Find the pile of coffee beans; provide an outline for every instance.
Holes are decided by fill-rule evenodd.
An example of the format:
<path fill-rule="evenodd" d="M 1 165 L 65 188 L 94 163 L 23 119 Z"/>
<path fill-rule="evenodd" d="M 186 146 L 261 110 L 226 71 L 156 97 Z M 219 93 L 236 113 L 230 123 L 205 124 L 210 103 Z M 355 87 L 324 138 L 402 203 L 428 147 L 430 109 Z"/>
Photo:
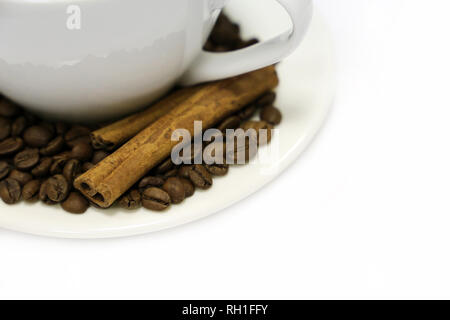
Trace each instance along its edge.
<path fill-rule="evenodd" d="M 29 202 L 40 201 L 48 205 L 60 205 L 65 211 L 76 214 L 84 213 L 92 204 L 80 193 L 74 189 L 73 182 L 79 175 L 87 171 L 111 154 L 102 150 L 94 150 L 91 143 L 90 133 L 99 127 L 46 121 L 28 112 L 0 95 L 0 198 L 7 204 L 15 204 L 22 200 Z M 132 210 L 142 207 L 156 211 L 163 211 L 173 204 L 177 204 L 192 196 L 197 189 L 204 190 L 211 188 L 214 177 L 225 176 L 230 168 L 227 164 L 200 164 L 175 166 L 169 158 L 152 171 L 116 202 L 120 207 Z M 271 129 L 281 121 L 281 112 L 273 106 L 276 96 L 271 91 L 238 113 L 229 117 L 216 127 L 221 131 L 241 127 L 245 130 L 250 129 Z M 240 36 L 239 26 L 233 23 L 225 16 L 221 15 L 205 47 L 209 51 L 219 52 L 235 50 L 254 44 L 258 40 L 243 41 Z M 260 121 L 249 120 L 260 110 Z M 246 160 L 248 161 L 255 155 L 246 149 Z M 233 159 L 236 155 L 225 155 Z"/>
<path fill-rule="evenodd" d="M 89 202 L 73 188 L 73 182 L 75 178 L 109 155 L 104 151 L 94 151 L 91 145 L 90 134 L 95 127 L 90 127 L 79 125 L 71 125 L 60 122 L 54 123 L 43 120 L 27 112 L 7 99 L 0 97 L 0 197 L 6 204 L 15 204 L 22 199 L 28 202 L 41 201 L 50 205 L 61 204 L 66 211 L 77 213 L 84 213 L 89 206 Z"/>

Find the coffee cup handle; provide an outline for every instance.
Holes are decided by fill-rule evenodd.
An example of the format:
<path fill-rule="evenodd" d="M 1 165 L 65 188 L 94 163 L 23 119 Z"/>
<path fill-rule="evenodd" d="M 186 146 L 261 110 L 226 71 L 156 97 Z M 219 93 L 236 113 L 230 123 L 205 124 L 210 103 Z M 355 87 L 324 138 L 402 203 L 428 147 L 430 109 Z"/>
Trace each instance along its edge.
<path fill-rule="evenodd" d="M 180 85 L 191 85 L 235 76 L 256 70 L 279 62 L 295 50 L 303 39 L 310 23 L 312 17 L 313 7 L 312 0 L 277 0 L 285 9 L 289 14 L 292 21 L 293 27 L 289 30 L 274 38 L 251 46 L 247 48 L 227 53 L 214 53 L 203 51 L 180 81 Z"/>

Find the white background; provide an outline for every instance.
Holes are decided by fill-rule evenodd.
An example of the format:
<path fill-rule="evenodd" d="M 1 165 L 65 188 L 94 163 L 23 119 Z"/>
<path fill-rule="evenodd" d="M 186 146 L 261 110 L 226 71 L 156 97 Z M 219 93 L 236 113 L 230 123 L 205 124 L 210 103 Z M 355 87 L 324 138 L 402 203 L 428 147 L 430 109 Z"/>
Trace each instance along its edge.
<path fill-rule="evenodd" d="M 450 117 L 449 58 L 450 2 L 442 0 L 316 0 L 317 8 L 326 19 L 334 33 L 339 71 L 338 92 L 333 110 L 323 130 L 305 154 L 276 181 L 245 201 L 207 219 L 174 229 L 149 235 L 122 239 L 93 241 L 62 240 L 38 237 L 0 230 L 0 298 L 67 298 L 234 299 L 367 298 L 450 298 L 450 194 Z"/>

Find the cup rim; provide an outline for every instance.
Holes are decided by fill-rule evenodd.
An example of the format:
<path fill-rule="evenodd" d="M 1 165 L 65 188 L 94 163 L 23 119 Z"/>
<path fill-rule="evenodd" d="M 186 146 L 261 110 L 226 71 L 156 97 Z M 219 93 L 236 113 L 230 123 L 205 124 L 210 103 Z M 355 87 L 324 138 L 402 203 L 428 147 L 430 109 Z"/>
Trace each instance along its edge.
<path fill-rule="evenodd" d="M 7 3 L 5 4 L 19 4 L 40 5 L 52 5 L 66 3 L 74 3 L 87 2 L 91 2 L 94 0 L 3 0 L 2 1 Z"/>

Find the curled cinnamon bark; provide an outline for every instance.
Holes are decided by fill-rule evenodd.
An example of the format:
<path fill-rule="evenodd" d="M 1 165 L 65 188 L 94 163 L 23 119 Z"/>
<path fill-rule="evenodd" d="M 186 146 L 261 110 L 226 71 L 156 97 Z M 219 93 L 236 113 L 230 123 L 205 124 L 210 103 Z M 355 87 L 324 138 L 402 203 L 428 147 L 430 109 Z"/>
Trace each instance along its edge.
<path fill-rule="evenodd" d="M 254 101 L 264 93 L 275 88 L 278 84 L 278 78 L 274 66 L 272 66 L 240 76 L 199 86 L 193 94 L 179 102 L 166 114 L 150 125 L 116 151 L 93 168 L 76 179 L 74 183 L 75 187 L 93 202 L 102 207 L 106 208 L 110 206 L 150 170 L 170 155 L 172 148 L 179 143 L 171 140 L 172 133 L 178 129 L 185 129 L 194 135 L 194 121 L 202 121 L 203 128 L 210 128 L 226 117 L 238 111 L 245 106 Z M 164 104 L 159 106 L 164 109 Z"/>
<path fill-rule="evenodd" d="M 112 150 L 124 143 L 152 123 L 162 116 L 166 114 L 175 107 L 199 90 L 199 87 L 192 87 L 179 90 L 163 99 L 144 111 L 134 114 L 126 118 L 113 123 L 96 131 L 92 132 L 91 136 L 92 144 L 95 149 L 101 149 Z"/>

